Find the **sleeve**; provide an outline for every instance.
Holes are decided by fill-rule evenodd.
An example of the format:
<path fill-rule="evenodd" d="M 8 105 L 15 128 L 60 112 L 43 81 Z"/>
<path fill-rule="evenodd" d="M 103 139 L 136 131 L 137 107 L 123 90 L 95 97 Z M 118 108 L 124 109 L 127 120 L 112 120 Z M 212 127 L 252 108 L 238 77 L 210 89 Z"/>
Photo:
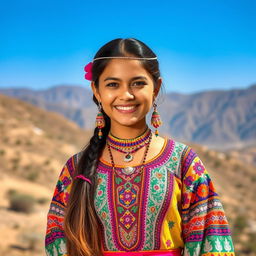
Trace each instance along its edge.
<path fill-rule="evenodd" d="M 187 146 L 185 150 L 182 166 L 182 205 L 181 209 L 182 223 L 182 232 L 184 244 L 183 256 L 234 256 L 235 254 L 231 234 L 226 216 L 225 215 L 223 207 L 212 181 L 204 165 L 197 154 L 193 150 L 193 149 Z"/>
<path fill-rule="evenodd" d="M 62 169 L 58 178 L 57 182 L 50 205 L 50 207 L 47 216 L 47 223 L 45 241 L 45 249 L 46 255 L 51 256 L 68 256 L 66 248 L 66 243 L 63 224 L 64 218 L 64 211 L 67 204 L 72 182 L 71 172 L 73 164 L 72 156 L 66 163 Z"/>

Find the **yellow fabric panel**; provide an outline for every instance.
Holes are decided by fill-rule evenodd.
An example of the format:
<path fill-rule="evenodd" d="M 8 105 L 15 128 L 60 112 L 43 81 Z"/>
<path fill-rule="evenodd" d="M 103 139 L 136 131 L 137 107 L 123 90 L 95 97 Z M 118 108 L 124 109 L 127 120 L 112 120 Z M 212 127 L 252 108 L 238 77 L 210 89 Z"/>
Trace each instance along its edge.
<path fill-rule="evenodd" d="M 184 247 L 183 239 L 182 238 L 181 221 L 181 217 L 179 212 L 179 208 L 181 197 L 181 183 L 179 179 L 175 177 L 174 176 L 173 189 L 173 193 L 171 201 L 163 222 L 161 230 L 161 236 L 160 249 L 172 249 L 180 247 Z"/>

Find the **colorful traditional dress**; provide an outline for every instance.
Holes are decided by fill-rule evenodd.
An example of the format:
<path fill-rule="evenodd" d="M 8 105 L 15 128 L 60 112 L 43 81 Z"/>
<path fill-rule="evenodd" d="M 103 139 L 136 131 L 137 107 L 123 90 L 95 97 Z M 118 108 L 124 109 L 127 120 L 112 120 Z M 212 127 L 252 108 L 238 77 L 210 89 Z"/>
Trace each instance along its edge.
<path fill-rule="evenodd" d="M 115 173 L 113 173 L 111 164 L 100 158 L 97 167 L 98 183 L 95 198 L 95 205 L 96 211 L 101 221 L 101 227 L 104 237 L 102 242 L 105 255 L 124 255 L 120 252 L 130 256 L 137 255 L 150 255 L 217 256 L 228 256 L 235 255 L 229 227 L 222 205 L 207 171 L 199 157 L 191 147 L 165 136 L 165 142 L 161 151 L 152 159 L 145 162 L 146 171 L 140 172 L 140 165 L 133 165 L 135 171 L 128 175 L 123 167 L 117 164 Z M 69 197 L 75 168 L 81 155 L 80 151 L 68 159 L 59 176 L 47 217 L 47 228 L 45 242 L 46 253 L 50 256 L 61 255 L 66 255 L 65 234 L 63 228 L 64 211 Z"/>

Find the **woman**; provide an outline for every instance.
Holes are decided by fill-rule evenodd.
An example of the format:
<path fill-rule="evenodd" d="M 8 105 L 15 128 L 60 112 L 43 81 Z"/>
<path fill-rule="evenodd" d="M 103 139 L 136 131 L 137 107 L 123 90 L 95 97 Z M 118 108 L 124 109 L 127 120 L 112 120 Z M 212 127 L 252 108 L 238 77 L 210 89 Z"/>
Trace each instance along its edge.
<path fill-rule="evenodd" d="M 85 66 L 85 78 L 91 81 L 93 100 L 99 108 L 94 134 L 84 149 L 68 159 L 61 172 L 54 193 L 47 218 L 47 230 L 45 243 L 47 255 L 91 256 L 98 255 L 127 255 L 132 256 L 139 255 L 170 256 L 187 255 L 191 256 L 208 255 L 235 255 L 228 225 L 221 203 L 206 169 L 198 156 L 191 147 L 167 137 L 159 137 L 157 129 L 162 123 L 157 108 L 156 99 L 162 83 L 157 58 L 151 49 L 138 39 L 113 39 L 98 50 L 92 63 Z M 152 131 L 146 122 L 146 114 L 154 107 L 151 122 L 156 130 Z"/>

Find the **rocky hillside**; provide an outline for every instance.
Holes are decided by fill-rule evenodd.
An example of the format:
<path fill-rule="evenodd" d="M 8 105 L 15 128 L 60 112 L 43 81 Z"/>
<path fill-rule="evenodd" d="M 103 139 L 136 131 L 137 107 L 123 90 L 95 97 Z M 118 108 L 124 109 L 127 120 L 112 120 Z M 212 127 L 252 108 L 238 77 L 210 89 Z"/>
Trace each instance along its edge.
<path fill-rule="evenodd" d="M 11 97 L 0 95 L 0 159 L 1 163 L 0 168 L 0 180 L 1 184 L 0 197 L 0 255 L 8 255 L 12 256 L 27 255 L 45 255 L 44 250 L 44 236 L 46 224 L 46 216 L 57 178 L 64 164 L 69 157 L 76 152 L 80 151 L 87 143 L 90 133 L 81 129 L 78 125 L 66 119 L 59 114 L 43 110 L 33 105 Z M 33 212 L 26 212 L 22 211 L 18 212 L 11 209 L 9 196 L 12 194 L 12 199 L 15 199 L 13 195 L 14 192 L 20 196 L 21 205 L 16 201 L 14 206 L 18 207 L 22 207 L 28 210 L 33 206 Z"/>
<path fill-rule="evenodd" d="M 83 130 L 76 124 L 56 113 L 47 111 L 21 100 L 0 94 L 0 159 L 1 163 L 0 168 L 1 178 L 0 205 L 0 255 L 18 256 L 23 255 L 35 255 L 39 256 L 44 255 L 44 238 L 46 223 L 46 216 L 57 178 L 65 161 L 73 154 L 81 150 L 92 134 Z M 223 202 L 226 213 L 231 225 L 238 227 L 234 231 L 234 236 L 236 240 L 236 246 L 240 251 L 242 256 L 244 251 L 248 250 L 251 239 L 251 234 L 256 231 L 256 218 L 255 214 L 256 208 L 254 196 L 256 192 L 256 175 L 255 168 L 245 157 L 244 152 L 234 151 L 220 152 L 213 150 L 208 147 L 193 143 L 186 140 L 179 140 L 195 149 L 210 173 Z M 34 204 L 33 212 L 17 212 L 10 206 L 10 196 L 16 193 L 32 196 Z M 255 154 L 256 148 L 251 147 L 246 150 Z"/>
<path fill-rule="evenodd" d="M 206 91 L 190 94 L 168 93 L 163 95 L 160 93 L 158 103 L 158 109 L 163 121 L 160 131 L 168 134 L 178 140 L 184 139 L 190 141 L 223 151 L 233 149 L 241 149 L 245 147 L 256 145 L 256 115 L 255 111 L 256 107 L 256 84 L 244 89 L 218 90 Z M 34 90 L 23 88 L 19 88 L 0 89 L 0 93 L 24 100 L 48 110 L 60 113 L 69 119 L 75 122 L 82 128 L 91 129 L 94 125 L 94 120 L 98 110 L 92 100 L 92 93 L 90 89 L 77 86 L 62 85 L 49 88 L 45 90 Z M 146 119 L 150 122 L 150 113 Z"/>

